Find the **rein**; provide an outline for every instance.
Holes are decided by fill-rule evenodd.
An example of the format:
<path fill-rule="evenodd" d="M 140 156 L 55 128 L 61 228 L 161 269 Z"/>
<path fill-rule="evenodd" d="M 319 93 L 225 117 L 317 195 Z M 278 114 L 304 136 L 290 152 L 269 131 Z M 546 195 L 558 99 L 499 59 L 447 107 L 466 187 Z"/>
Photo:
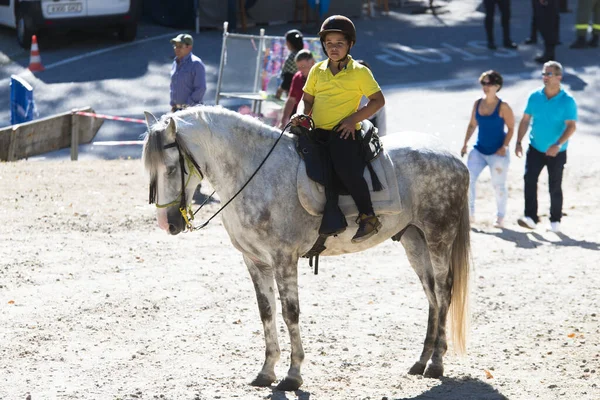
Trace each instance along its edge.
<path fill-rule="evenodd" d="M 187 205 L 185 192 L 186 187 L 190 180 L 194 169 L 196 169 L 202 181 L 203 174 L 198 164 L 190 154 L 182 152 L 180 145 L 177 141 L 166 145 L 162 148 L 167 149 L 176 147 L 179 153 L 179 160 L 181 171 L 181 192 L 177 198 L 169 203 L 160 205 L 156 204 L 156 208 L 166 208 L 177 204 L 179 200 L 180 206 L 179 210 L 186 224 L 187 231 L 192 231 L 199 230 L 207 226 L 210 222 L 215 217 L 239 195 L 242 191 L 250 182 L 258 172 L 270 156 L 286 130 L 291 125 L 290 121 L 282 130 L 279 136 L 265 157 L 252 174 L 237 192 L 222 206 L 205 222 L 202 225 L 194 227 L 191 221 L 194 220 L 194 217 L 213 196 L 215 191 L 201 204 L 195 212 L 192 212 L 191 208 Z M 156 198 L 156 182 L 151 182 L 150 187 L 150 203 L 153 203 Z M 191 171 L 188 176 L 187 182 L 183 176 L 188 173 L 185 168 L 186 161 Z"/>

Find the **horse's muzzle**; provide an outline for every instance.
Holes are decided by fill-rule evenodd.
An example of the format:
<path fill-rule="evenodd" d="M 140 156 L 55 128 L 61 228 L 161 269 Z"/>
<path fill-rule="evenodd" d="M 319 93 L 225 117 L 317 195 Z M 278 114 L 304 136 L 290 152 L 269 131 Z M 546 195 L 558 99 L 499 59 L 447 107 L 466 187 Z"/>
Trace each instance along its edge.
<path fill-rule="evenodd" d="M 163 209 L 157 209 L 157 221 L 160 228 L 168 233 L 172 235 L 176 235 L 180 233 L 184 230 L 185 226 L 185 222 L 180 212 L 175 208 L 171 213 L 171 210 Z"/>
<path fill-rule="evenodd" d="M 181 231 L 181 229 L 173 224 L 169 224 L 168 232 L 172 235 L 176 235 L 180 233 Z"/>
<path fill-rule="evenodd" d="M 180 211 L 175 208 L 168 210 L 167 214 L 168 228 L 168 233 L 172 235 L 176 235 L 180 233 L 185 230 L 186 224 L 184 219 Z"/>

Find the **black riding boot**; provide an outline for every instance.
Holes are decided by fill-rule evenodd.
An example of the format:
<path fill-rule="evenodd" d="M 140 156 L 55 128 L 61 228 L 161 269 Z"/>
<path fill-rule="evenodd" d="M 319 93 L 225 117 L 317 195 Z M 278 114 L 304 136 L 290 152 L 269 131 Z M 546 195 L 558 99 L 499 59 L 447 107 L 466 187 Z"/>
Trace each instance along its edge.
<path fill-rule="evenodd" d="M 325 208 L 323 215 L 321 224 L 319 228 L 319 234 L 323 236 L 334 236 L 340 234 L 346 230 L 347 224 L 346 219 L 344 215 L 341 211 L 336 201 L 329 201 L 329 199 L 326 203 Z"/>

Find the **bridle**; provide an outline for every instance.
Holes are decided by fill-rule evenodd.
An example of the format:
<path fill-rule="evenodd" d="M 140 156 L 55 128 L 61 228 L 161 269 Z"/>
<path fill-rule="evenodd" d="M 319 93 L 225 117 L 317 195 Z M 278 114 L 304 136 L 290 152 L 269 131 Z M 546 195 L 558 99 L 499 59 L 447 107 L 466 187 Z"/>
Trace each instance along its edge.
<path fill-rule="evenodd" d="M 149 204 L 156 204 L 156 208 L 167 208 L 176 205 L 179 201 L 179 210 L 185 223 L 186 229 L 184 232 L 189 232 L 202 229 L 228 205 L 233 201 L 250 182 L 264 164 L 273 151 L 275 147 L 279 142 L 285 131 L 291 125 L 290 121 L 282 130 L 279 136 L 265 157 L 253 173 L 239 190 L 205 222 L 201 226 L 194 227 L 192 223 L 194 217 L 212 198 L 215 193 L 215 191 L 201 204 L 194 213 L 191 207 L 187 204 L 186 193 L 186 188 L 191 179 L 192 175 L 196 172 L 201 181 L 204 176 L 198 164 L 192 156 L 188 152 L 183 151 L 177 140 L 173 142 L 163 146 L 163 149 L 177 148 L 179 155 L 179 160 L 181 180 L 181 192 L 173 201 L 163 204 L 157 203 L 157 182 L 156 178 L 151 180 L 149 188 Z M 186 163 L 190 172 L 188 173 L 186 169 Z M 187 181 L 184 175 L 188 175 Z"/>
<path fill-rule="evenodd" d="M 157 182 L 156 178 L 151 181 L 149 191 L 149 204 L 155 203 L 157 208 L 167 208 L 175 205 L 179 203 L 179 210 L 185 222 L 187 228 L 189 229 L 193 227 L 190 221 L 194 219 L 194 215 L 201 209 L 204 204 L 204 202 L 196 212 L 192 212 L 191 207 L 188 206 L 186 192 L 187 187 L 193 175 L 197 175 L 201 181 L 204 176 L 197 162 L 188 154 L 183 152 L 178 142 L 175 141 L 162 147 L 164 149 L 177 148 L 179 155 L 179 159 L 181 182 L 181 191 L 177 197 L 171 202 L 163 204 L 159 204 L 157 201 Z M 187 180 L 184 176 L 187 175 Z"/>

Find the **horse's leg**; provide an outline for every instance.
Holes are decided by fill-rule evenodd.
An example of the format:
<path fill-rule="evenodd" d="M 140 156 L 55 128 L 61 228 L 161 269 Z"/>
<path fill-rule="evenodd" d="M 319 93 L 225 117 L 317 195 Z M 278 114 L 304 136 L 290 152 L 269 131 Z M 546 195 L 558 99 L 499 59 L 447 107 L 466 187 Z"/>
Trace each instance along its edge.
<path fill-rule="evenodd" d="M 283 260 L 279 260 L 278 265 L 275 271 L 275 277 L 277 284 L 281 301 L 283 318 L 287 326 L 290 338 L 291 350 L 291 359 L 290 366 L 286 378 L 277 385 L 277 390 L 290 391 L 295 391 L 302 385 L 303 381 L 301 375 L 301 365 L 304 359 L 304 354 L 299 327 L 299 317 L 300 311 L 299 306 L 298 287 L 297 268 L 298 260 L 290 258 Z"/>
<path fill-rule="evenodd" d="M 401 242 L 405 249 L 408 260 L 420 279 L 429 303 L 429 311 L 427 329 L 424 345 L 420 358 L 409 370 L 409 374 L 420 375 L 424 373 L 427 363 L 433 354 L 438 332 L 438 322 L 439 312 L 435 292 L 435 278 L 427 244 L 421 232 L 416 228 L 411 225 L 404 233 L 401 238 Z"/>
<path fill-rule="evenodd" d="M 265 361 L 261 370 L 257 376 L 250 385 L 263 387 L 270 386 L 276 379 L 274 368 L 280 356 L 280 349 L 278 341 L 276 325 L 276 304 L 273 275 L 273 268 L 267 265 L 256 263 L 244 254 L 244 259 L 253 282 L 256 294 L 260 316 L 263 324 L 266 349 L 265 352 Z"/>
<path fill-rule="evenodd" d="M 462 214 L 458 218 L 457 225 L 443 229 L 439 226 L 433 231 L 428 232 L 427 236 L 435 283 L 435 294 L 439 311 L 437 338 L 430 364 L 423 376 L 437 378 L 443 375 L 443 358 L 447 350 L 446 327 L 446 322 L 450 307 L 452 312 L 452 332 L 454 349 L 459 354 L 466 352 L 466 334 L 469 323 L 469 299 L 470 241 L 470 229 L 467 199 L 463 200 Z"/>
<path fill-rule="evenodd" d="M 450 265 L 450 253 L 451 245 L 443 242 L 438 243 L 429 245 L 430 256 L 433 268 L 434 283 L 438 314 L 436 340 L 434 346 L 434 350 L 431 358 L 431 362 L 424 373 L 424 377 L 437 378 L 443 376 L 443 358 L 447 350 L 446 326 L 446 322 L 449 309 L 452 291 L 452 277 L 449 273 Z"/>

